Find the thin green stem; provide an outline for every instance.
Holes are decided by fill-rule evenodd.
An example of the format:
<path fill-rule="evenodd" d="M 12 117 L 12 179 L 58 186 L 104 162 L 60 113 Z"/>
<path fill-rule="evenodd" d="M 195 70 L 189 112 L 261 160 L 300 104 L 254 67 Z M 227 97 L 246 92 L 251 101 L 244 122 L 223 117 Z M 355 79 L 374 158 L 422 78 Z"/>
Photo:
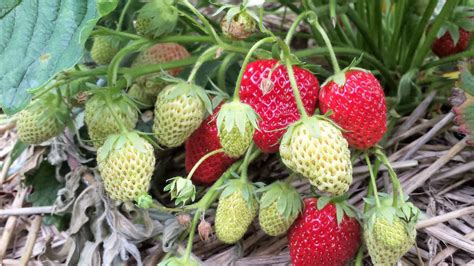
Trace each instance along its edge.
<path fill-rule="evenodd" d="M 376 205 L 377 208 L 381 206 L 380 201 L 378 197 L 378 194 L 376 180 L 373 170 L 372 165 L 370 161 L 370 159 L 367 153 L 364 154 L 364 155 L 369 172 L 370 176 L 371 185 L 373 189 L 374 193 L 373 192 L 374 196 Z"/>
<path fill-rule="evenodd" d="M 393 189 L 393 201 L 392 203 L 393 207 L 397 208 L 398 206 L 399 196 L 401 201 L 403 201 L 404 196 L 402 188 L 399 180 L 397 176 L 387 157 L 381 149 L 376 149 L 376 154 L 385 166 L 387 167 L 389 174 Z"/>
<path fill-rule="evenodd" d="M 252 149 L 253 151 L 254 146 L 255 146 L 253 142 L 252 142 L 251 146 L 248 148 L 244 158 L 244 160 L 240 168 L 241 172 L 241 179 L 244 183 L 245 182 L 248 180 L 248 167 L 251 161 Z"/>
<path fill-rule="evenodd" d="M 127 0 L 127 1 L 120 15 L 119 20 L 117 25 L 117 29 L 119 32 L 122 28 L 122 26 L 125 16 L 125 15 L 132 1 L 131 0 Z"/>
<path fill-rule="evenodd" d="M 213 56 L 214 56 L 218 48 L 218 46 L 212 46 L 201 54 L 201 55 L 197 60 L 187 80 L 188 83 L 194 83 L 195 78 L 197 73 L 201 66 Z"/>
<path fill-rule="evenodd" d="M 380 168 L 381 162 L 377 157 L 376 159 L 373 166 L 372 171 L 375 177 L 378 176 L 379 166 Z M 373 187 L 372 182 L 369 182 L 366 195 L 368 196 L 373 195 L 373 191 L 374 191 Z M 366 203 L 364 205 L 364 213 L 366 213 L 369 209 L 369 205 L 370 204 Z"/>
<path fill-rule="evenodd" d="M 189 181 L 192 177 L 194 173 L 197 169 L 205 160 L 214 155 L 220 153 L 224 151 L 222 148 L 210 152 L 205 155 L 199 159 L 195 165 L 193 167 L 187 176 L 187 178 Z"/>
<path fill-rule="evenodd" d="M 201 214 L 201 210 L 199 209 L 197 209 L 194 215 L 192 222 L 187 244 L 186 249 L 184 256 L 184 262 L 185 266 L 186 264 L 189 260 L 192 249 L 193 242 L 194 238 L 195 230 L 196 232 L 197 223 Z"/>
<path fill-rule="evenodd" d="M 233 99 L 237 101 L 240 101 L 239 91 L 244 73 L 249 62 L 252 57 L 252 55 L 258 47 L 260 47 L 262 44 L 275 41 L 275 37 L 267 37 L 263 39 L 262 39 L 253 45 L 248 52 L 243 62 L 239 75 L 237 79 L 236 85 L 234 89 L 234 92 Z"/>
<path fill-rule="evenodd" d="M 108 71 L 108 85 L 111 86 L 115 86 L 117 82 L 118 72 L 119 67 L 121 62 L 123 58 L 129 54 L 129 53 L 134 52 L 147 45 L 151 44 L 150 40 L 143 39 L 142 40 L 138 40 L 120 50 L 113 58 L 109 66 Z"/>
<path fill-rule="evenodd" d="M 355 261 L 355 266 L 362 266 L 365 250 L 365 245 L 362 244 L 359 248 Z"/>
<path fill-rule="evenodd" d="M 138 35 L 111 29 L 104 27 L 100 26 L 96 26 L 97 30 L 95 30 L 90 34 L 93 35 L 113 35 L 126 38 L 128 39 L 137 40 L 146 39 Z"/>
<path fill-rule="evenodd" d="M 337 59 L 332 45 L 326 33 L 319 23 L 317 18 L 315 18 L 312 24 L 314 25 L 321 35 L 328 49 L 330 56 L 334 72 L 334 74 L 336 74 L 340 72 L 340 67 L 337 61 Z"/>
<path fill-rule="evenodd" d="M 180 0 L 181 4 L 182 3 L 196 15 L 202 22 L 206 28 L 208 32 L 208 35 L 212 36 L 217 44 L 220 45 L 223 43 L 219 36 L 218 36 L 216 32 L 212 26 L 209 22 L 188 0 Z"/>
<path fill-rule="evenodd" d="M 298 15 L 294 22 L 292 24 L 287 34 L 285 39 L 285 43 L 289 46 L 291 45 L 291 41 L 294 34 L 295 33 L 298 26 L 304 18 L 311 15 L 315 16 L 315 13 L 312 11 L 306 11 Z"/>
<path fill-rule="evenodd" d="M 420 70 L 428 70 L 428 69 L 458 61 L 464 58 L 469 58 L 474 57 L 474 48 L 470 50 L 466 51 L 456 54 L 434 61 L 425 64 L 421 66 Z"/>
<path fill-rule="evenodd" d="M 121 130 L 121 133 L 125 133 L 129 131 L 124 124 L 122 120 L 122 119 L 119 118 L 116 113 L 113 109 L 110 100 L 109 96 L 107 94 L 106 99 L 106 106 L 109 110 L 112 115 L 118 124 Z"/>
<path fill-rule="evenodd" d="M 303 118 L 307 118 L 308 116 L 304 107 L 299 91 L 298 85 L 297 85 L 291 61 L 290 48 L 283 41 L 279 40 L 278 41 L 278 42 L 282 50 L 284 57 L 285 66 L 286 66 L 290 82 L 294 96 L 297 106 L 298 109 L 302 117 Z"/>
<path fill-rule="evenodd" d="M 229 66 L 233 61 L 236 55 L 237 54 L 231 53 L 227 55 L 226 55 L 222 61 L 221 65 L 219 67 L 217 74 L 217 81 L 219 88 L 225 91 L 226 83 L 226 73 Z"/>

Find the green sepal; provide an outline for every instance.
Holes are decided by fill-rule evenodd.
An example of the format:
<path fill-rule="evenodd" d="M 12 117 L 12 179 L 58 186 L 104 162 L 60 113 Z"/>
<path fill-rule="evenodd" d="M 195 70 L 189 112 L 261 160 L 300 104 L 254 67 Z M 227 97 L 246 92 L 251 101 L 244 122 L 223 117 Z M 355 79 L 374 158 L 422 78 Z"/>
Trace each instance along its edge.
<path fill-rule="evenodd" d="M 191 180 L 179 176 L 172 178 L 167 180 L 168 184 L 165 186 L 164 191 L 166 192 L 170 192 L 171 196 L 171 199 L 176 199 L 174 204 L 178 205 L 182 204 L 185 205 L 187 201 L 194 202 L 196 194 L 196 189 L 194 185 Z"/>
<path fill-rule="evenodd" d="M 142 153 L 146 153 L 145 144 L 146 140 L 140 137 L 136 131 L 126 132 L 127 133 L 116 134 L 108 136 L 104 144 L 99 150 L 97 155 L 99 160 L 105 160 L 111 152 L 115 151 L 116 152 L 123 148 L 124 144 L 127 142 L 131 142 L 136 150 Z"/>
<path fill-rule="evenodd" d="M 35 100 L 30 103 L 26 108 L 29 112 L 34 113 L 41 113 L 37 122 L 39 127 L 41 127 L 48 121 L 53 120 L 59 128 L 71 127 L 74 124 L 70 115 L 70 110 L 69 106 L 65 103 L 63 98 L 59 95 L 54 92 L 50 92 Z"/>
<path fill-rule="evenodd" d="M 252 209 L 254 204 L 257 202 L 256 187 L 256 186 L 260 184 L 255 184 L 247 182 L 248 181 L 243 181 L 239 178 L 240 179 L 234 179 L 227 181 L 227 183 L 222 186 L 223 190 L 220 196 L 220 199 L 224 199 L 230 196 L 234 193 L 241 192 L 244 199 L 247 203 L 249 208 Z"/>
<path fill-rule="evenodd" d="M 371 232 L 376 219 L 377 218 L 382 218 L 386 220 L 391 224 L 395 218 L 399 218 L 405 222 L 408 232 L 411 232 L 415 227 L 420 215 L 419 209 L 410 202 L 407 202 L 408 198 L 407 196 L 399 200 L 398 207 L 399 208 L 395 208 L 392 203 L 393 199 L 392 195 L 384 193 L 379 193 L 380 206 L 378 207 L 375 206 L 375 201 L 372 196 L 363 200 L 372 207 L 364 215 L 364 217 L 367 221 L 369 232 Z"/>
<path fill-rule="evenodd" d="M 330 203 L 334 205 L 336 209 L 336 217 L 338 225 L 341 223 L 344 218 L 344 215 L 348 216 L 347 217 L 359 219 L 360 216 L 358 210 L 347 202 L 348 196 L 348 194 L 342 194 L 344 195 L 334 196 L 336 197 L 321 196 L 318 198 L 317 205 L 318 210 L 321 210 L 326 207 Z"/>
<path fill-rule="evenodd" d="M 171 100 L 183 95 L 185 95 L 188 97 L 196 97 L 201 100 L 205 108 L 208 113 L 212 113 L 212 103 L 205 89 L 195 84 L 192 84 L 182 81 L 170 86 L 174 86 L 172 91 L 167 95 L 166 100 Z"/>
<path fill-rule="evenodd" d="M 270 206 L 275 202 L 277 203 L 277 207 L 278 213 L 286 219 L 294 217 L 301 212 L 302 208 L 302 201 L 300 196 L 298 192 L 292 186 L 285 182 L 277 181 L 270 185 L 261 188 L 256 191 L 259 193 L 263 193 L 260 199 L 260 208 L 266 208 Z"/>
<path fill-rule="evenodd" d="M 234 127 L 237 127 L 242 136 L 246 131 L 246 125 L 249 124 L 255 129 L 259 130 L 257 120 L 261 118 L 258 115 L 248 104 L 242 103 L 238 101 L 231 101 L 231 102 L 223 104 L 221 108 L 217 117 L 216 123 L 219 136 L 223 128 L 225 128 L 226 132 L 231 132 Z"/>
<path fill-rule="evenodd" d="M 177 258 L 179 257 L 172 256 L 165 259 L 157 264 L 159 266 L 197 266 L 200 264 L 197 262 L 192 258 L 188 258 L 188 259 L 186 262 L 183 257 Z"/>
<path fill-rule="evenodd" d="M 140 208 L 144 209 L 148 209 L 151 208 L 154 204 L 153 205 L 153 200 L 151 196 L 148 194 L 146 193 L 139 196 L 135 199 L 136 205 L 137 206 Z"/>

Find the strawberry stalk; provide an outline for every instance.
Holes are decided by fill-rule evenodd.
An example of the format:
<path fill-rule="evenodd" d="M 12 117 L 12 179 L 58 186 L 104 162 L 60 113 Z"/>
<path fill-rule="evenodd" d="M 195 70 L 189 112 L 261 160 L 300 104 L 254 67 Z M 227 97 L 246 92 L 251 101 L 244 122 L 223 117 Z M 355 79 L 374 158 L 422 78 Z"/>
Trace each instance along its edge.
<path fill-rule="evenodd" d="M 284 58 L 285 66 L 286 66 L 290 82 L 294 96 L 297 106 L 298 109 L 302 118 L 307 118 L 308 116 L 305 109 L 301 98 L 296 80 L 293 69 L 291 61 L 290 49 L 288 45 L 282 41 L 278 39 L 278 43 L 282 50 L 282 51 Z"/>
<path fill-rule="evenodd" d="M 218 48 L 218 46 L 212 46 L 212 47 L 203 52 L 196 62 L 187 80 L 187 81 L 189 84 L 194 83 L 195 77 L 199 69 L 203 64 L 204 62 L 208 60 L 213 56 L 214 56 Z"/>
<path fill-rule="evenodd" d="M 378 208 L 381 206 L 380 201 L 378 195 L 377 185 L 376 182 L 375 177 L 370 159 L 367 153 L 364 154 L 364 155 L 369 172 L 370 175 L 371 187 L 373 190 L 376 206 Z"/>
<path fill-rule="evenodd" d="M 234 91 L 233 100 L 236 101 L 240 101 L 240 97 L 239 93 L 243 76 L 247 66 L 249 62 L 252 57 L 252 55 L 255 51 L 259 47 L 265 43 L 274 42 L 276 38 L 272 37 L 267 37 L 263 39 L 262 39 L 253 45 L 250 49 L 245 58 L 241 67 Z"/>
<path fill-rule="evenodd" d="M 329 39 L 327 34 L 321 26 L 318 21 L 316 14 L 313 11 L 314 17 L 312 20 L 312 24 L 314 25 L 321 35 L 328 49 L 330 56 L 332 64 L 334 70 L 334 74 L 338 74 L 341 70 L 339 65 L 332 45 Z"/>
<path fill-rule="evenodd" d="M 253 141 L 251 145 L 249 148 L 248 148 L 244 158 L 244 160 L 242 164 L 239 169 L 241 172 L 241 179 L 244 183 L 245 182 L 248 180 L 248 167 L 251 160 L 252 151 L 254 147 Z"/>
<path fill-rule="evenodd" d="M 388 169 L 389 175 L 393 188 L 393 207 L 397 208 L 399 199 L 403 201 L 404 200 L 404 196 L 399 179 L 398 179 L 397 175 L 394 170 L 385 154 L 384 154 L 382 150 L 378 149 L 375 151 L 376 155 Z"/>
<path fill-rule="evenodd" d="M 194 173 L 197 169 L 205 160 L 214 155 L 219 153 L 223 152 L 223 150 L 222 148 L 210 152 L 205 155 L 199 159 L 199 160 L 193 167 L 187 176 L 186 179 L 190 180 L 192 177 Z"/>
<path fill-rule="evenodd" d="M 110 64 L 107 73 L 108 86 L 115 86 L 117 83 L 118 72 L 119 66 L 123 58 L 132 52 L 136 51 L 145 46 L 150 45 L 152 44 L 150 40 L 145 39 L 141 39 L 141 40 L 134 41 L 132 44 L 125 47 L 118 52 L 113 58 Z"/>
<path fill-rule="evenodd" d="M 120 15 L 118 23 L 116 29 L 117 27 L 117 31 L 120 31 L 122 27 L 123 22 L 128 9 L 132 1 L 131 0 L 127 0 L 127 1 Z"/>
<path fill-rule="evenodd" d="M 189 9 L 199 18 L 206 28 L 208 32 L 208 35 L 212 36 L 215 42 L 219 45 L 223 44 L 223 42 L 218 35 L 207 19 L 187 0 L 181 0 L 179 1 Z"/>

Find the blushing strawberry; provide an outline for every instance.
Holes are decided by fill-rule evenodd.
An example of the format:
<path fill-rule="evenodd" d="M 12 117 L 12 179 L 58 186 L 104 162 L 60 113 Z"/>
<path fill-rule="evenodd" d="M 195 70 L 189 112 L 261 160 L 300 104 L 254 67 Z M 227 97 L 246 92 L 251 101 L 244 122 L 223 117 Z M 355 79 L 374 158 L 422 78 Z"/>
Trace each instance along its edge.
<path fill-rule="evenodd" d="M 257 60 L 248 64 L 244 73 L 240 90 L 240 98 L 241 102 L 248 104 L 254 109 L 261 119 L 258 124 L 260 130 L 256 131 L 254 135 L 255 144 L 264 152 L 272 153 L 277 151 L 279 147 L 279 142 L 288 125 L 298 120 L 300 117 L 285 66 L 272 59 L 273 60 Z M 299 88 L 304 107 L 309 115 L 314 113 L 318 96 L 319 88 L 319 83 L 315 76 L 307 70 L 295 66 L 293 67 L 295 78 Z"/>
<path fill-rule="evenodd" d="M 219 140 L 216 119 L 220 109 L 219 105 L 214 111 L 214 113 L 202 122 L 199 128 L 195 130 L 193 134 L 188 139 L 185 144 L 186 153 L 185 154 L 185 166 L 188 173 L 199 160 L 202 157 L 212 151 L 222 148 Z M 218 153 L 208 158 L 197 168 L 192 177 L 192 181 L 197 184 L 204 185 L 209 185 L 218 179 L 235 160 L 222 153 Z"/>
<path fill-rule="evenodd" d="M 343 134 L 350 146 L 360 149 L 366 149 L 371 147 L 378 143 L 386 131 L 387 115 L 384 91 L 380 84 L 373 74 L 368 71 L 357 68 L 353 68 L 337 74 L 323 84 L 319 96 L 319 107 L 322 113 L 332 111 L 330 118 L 340 126 L 344 130 Z"/>
<path fill-rule="evenodd" d="M 472 32 L 470 32 L 462 28 L 459 28 L 459 38 L 457 42 L 454 41 L 450 32 L 446 31 L 442 36 L 436 39 L 433 43 L 431 48 L 433 52 L 439 57 L 444 57 L 465 51 L 467 49 L 471 36 Z"/>
<path fill-rule="evenodd" d="M 359 248 L 361 235 L 360 226 L 357 220 L 344 214 L 343 218 L 337 219 L 336 208 L 336 204 L 330 203 L 322 207 L 322 199 L 310 198 L 304 200 L 305 205 L 304 210 L 290 228 L 288 234 L 288 238 L 291 261 L 294 266 L 314 266 L 312 265 L 325 266 L 344 265 L 350 261 L 354 256 Z M 338 223 L 342 219 L 342 222 Z"/>

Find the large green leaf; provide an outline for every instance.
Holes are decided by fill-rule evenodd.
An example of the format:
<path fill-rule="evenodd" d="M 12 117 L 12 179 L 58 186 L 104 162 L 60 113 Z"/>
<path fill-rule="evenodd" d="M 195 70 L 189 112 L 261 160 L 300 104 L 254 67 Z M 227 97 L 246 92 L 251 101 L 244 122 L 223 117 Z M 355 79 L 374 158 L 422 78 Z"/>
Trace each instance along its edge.
<path fill-rule="evenodd" d="M 95 0 L 24 0 L 0 20 L 0 103 L 4 111 L 8 114 L 12 114 L 18 112 L 27 104 L 31 97 L 27 90 L 41 86 L 59 72 L 72 67 L 80 60 L 84 52 L 84 44 L 99 17 Z"/>
<path fill-rule="evenodd" d="M 15 6 L 19 4 L 20 0 L 2 0 L 0 3 L 0 18 L 4 16 L 14 8 Z"/>

